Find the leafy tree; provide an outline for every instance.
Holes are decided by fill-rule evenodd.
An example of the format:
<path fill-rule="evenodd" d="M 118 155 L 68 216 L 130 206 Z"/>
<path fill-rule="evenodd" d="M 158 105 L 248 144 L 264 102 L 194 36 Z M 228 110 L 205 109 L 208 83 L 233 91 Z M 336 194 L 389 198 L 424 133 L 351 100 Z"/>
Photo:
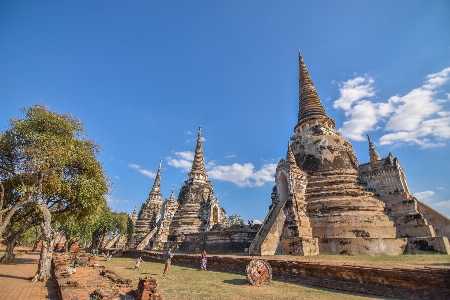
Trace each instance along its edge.
<path fill-rule="evenodd" d="M 98 214 L 101 207 L 106 204 L 105 195 L 108 191 L 108 179 L 101 164 L 96 157 L 100 150 L 94 141 L 87 139 L 83 125 L 79 120 L 68 114 L 58 114 L 41 105 L 36 105 L 21 111 L 25 113 L 25 119 L 12 118 L 10 122 L 10 129 L 0 133 L 0 181 L 13 180 L 17 182 L 14 188 L 19 197 L 15 199 L 8 199 L 4 196 L 3 214 L 5 214 L 0 225 L 1 230 L 13 210 L 28 202 L 32 203 L 39 211 L 41 218 L 40 228 L 42 236 L 42 248 L 37 273 L 32 281 L 45 280 L 51 276 L 50 269 L 55 233 L 52 227 L 52 216 L 65 213 L 72 214 L 77 218 L 82 219 L 89 215 Z"/>
<path fill-rule="evenodd" d="M 93 225 L 92 232 L 91 249 L 98 250 L 101 245 L 105 240 L 106 236 L 114 237 L 118 234 L 126 234 L 128 227 L 128 215 L 123 212 L 113 212 L 107 207 L 103 209 L 103 210 L 100 216 L 97 220 Z"/>
<path fill-rule="evenodd" d="M 15 256 L 14 251 L 15 246 L 20 244 L 24 245 L 32 243 L 39 239 L 40 235 L 36 237 L 35 233 L 36 229 L 39 225 L 40 221 L 36 207 L 30 203 L 29 203 L 18 209 L 11 219 L 11 221 L 6 227 L 3 233 L 5 240 L 6 247 L 5 252 L 3 256 L 0 260 L 0 263 L 4 264 L 8 264 L 13 262 Z"/>
<path fill-rule="evenodd" d="M 227 226 L 237 225 L 244 221 L 241 216 L 237 214 L 232 214 L 234 215 L 231 215 L 227 218 L 226 223 Z"/>
<path fill-rule="evenodd" d="M 128 222 L 127 227 L 127 239 L 128 241 L 132 239 L 135 234 L 135 225 L 133 221 L 129 216 L 127 222 Z"/>

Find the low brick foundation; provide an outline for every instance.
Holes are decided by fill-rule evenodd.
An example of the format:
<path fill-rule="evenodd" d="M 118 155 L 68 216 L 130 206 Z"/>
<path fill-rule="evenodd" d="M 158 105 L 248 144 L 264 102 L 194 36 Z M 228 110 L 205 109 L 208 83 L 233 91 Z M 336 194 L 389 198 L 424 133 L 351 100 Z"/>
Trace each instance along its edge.
<path fill-rule="evenodd" d="M 58 294 L 58 298 L 62 300 L 83 299 L 90 299 L 95 296 L 98 299 L 110 300 L 124 298 L 126 294 L 131 292 L 132 285 L 131 280 L 123 278 L 111 271 L 107 270 L 103 267 L 98 265 L 98 256 L 91 257 L 89 260 L 87 256 L 82 256 L 77 258 L 77 267 L 73 269 L 73 263 L 74 259 L 67 254 L 63 254 L 55 253 L 52 261 L 56 285 L 56 289 Z M 134 299 L 130 297 L 128 299 Z"/>
<path fill-rule="evenodd" d="M 348 291 L 365 293 L 383 296 L 413 299 L 450 299 L 450 269 L 429 268 L 411 269 L 404 269 L 396 268 L 390 269 L 365 267 L 348 265 L 335 265 L 313 262 L 307 262 L 286 260 L 266 259 L 273 271 L 273 279 L 312 285 Z M 208 269 L 245 275 L 245 268 L 254 257 L 218 256 L 208 256 Z M 125 257 L 140 257 L 148 261 L 164 261 L 164 253 L 141 250 L 143 251 L 130 250 L 122 252 Z M 200 254 L 175 254 L 171 264 L 189 265 L 200 268 Z"/>

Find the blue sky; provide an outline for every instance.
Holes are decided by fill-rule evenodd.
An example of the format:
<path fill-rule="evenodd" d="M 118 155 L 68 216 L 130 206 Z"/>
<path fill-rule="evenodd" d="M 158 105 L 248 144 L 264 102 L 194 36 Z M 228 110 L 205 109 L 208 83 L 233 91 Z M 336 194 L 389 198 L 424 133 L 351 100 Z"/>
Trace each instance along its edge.
<path fill-rule="evenodd" d="M 19 109 L 40 103 L 59 113 L 70 113 L 84 122 L 87 132 L 103 149 L 100 159 L 115 187 L 108 200 L 114 210 L 130 212 L 147 200 L 161 158 L 162 162 L 162 190 L 164 198 L 169 198 L 173 185 L 177 196 L 190 168 L 198 127 L 202 125 L 203 147 L 208 173 L 221 203 L 228 215 L 236 213 L 247 219 L 264 219 L 268 211 L 275 167 L 281 157 L 285 157 L 287 142 L 297 122 L 298 96 L 298 48 L 302 54 L 329 117 L 335 119 L 337 127 L 352 143 L 360 163 L 369 161 L 366 133 L 370 135 L 382 158 L 390 152 L 399 159 L 405 171 L 411 194 L 450 217 L 450 102 L 450 2 L 445 1 L 0 1 L 0 130 L 7 129 L 9 118 L 22 116 Z"/>

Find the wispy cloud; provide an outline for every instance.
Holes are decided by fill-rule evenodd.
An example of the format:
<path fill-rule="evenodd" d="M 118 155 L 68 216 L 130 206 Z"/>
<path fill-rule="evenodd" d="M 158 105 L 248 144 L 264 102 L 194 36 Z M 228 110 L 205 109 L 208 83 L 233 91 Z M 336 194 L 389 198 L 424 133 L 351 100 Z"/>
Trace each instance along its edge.
<path fill-rule="evenodd" d="M 448 217 L 450 217 L 450 200 L 446 200 L 448 201 L 442 201 L 430 204 L 429 204 L 430 206 Z"/>
<path fill-rule="evenodd" d="M 442 187 L 437 187 L 438 190 L 444 190 L 444 188 Z"/>
<path fill-rule="evenodd" d="M 186 144 L 188 144 L 192 142 L 196 142 L 197 140 L 197 138 L 193 139 L 190 139 L 186 140 Z M 205 137 L 201 137 L 201 141 L 204 142 L 206 141 L 206 138 Z"/>
<path fill-rule="evenodd" d="M 342 109 L 345 111 L 349 111 L 351 108 L 353 103 L 358 101 L 364 98 L 371 97 L 375 95 L 374 89 L 372 85 L 374 82 L 373 78 L 365 76 L 360 76 L 349 80 L 340 84 L 340 89 L 339 87 L 340 94 L 340 98 L 333 103 L 333 107 Z"/>
<path fill-rule="evenodd" d="M 149 170 L 142 169 L 139 165 L 135 164 L 129 164 L 128 166 L 131 168 L 136 170 L 142 174 L 150 178 L 155 178 L 157 174 Z"/>
<path fill-rule="evenodd" d="M 274 182 L 274 176 L 277 164 L 265 164 L 257 171 L 252 163 L 246 163 L 242 165 L 237 163 L 234 163 L 230 165 L 217 165 L 215 161 L 208 161 L 204 163 L 207 170 L 207 173 L 210 179 L 214 179 L 231 182 L 241 187 L 255 187 L 262 186 L 267 182 Z M 182 169 L 183 171 L 188 172 L 191 170 L 194 157 L 194 152 L 186 151 L 174 152 L 176 158 L 167 157 L 168 164 L 173 167 Z"/>
<path fill-rule="evenodd" d="M 228 158 L 235 158 L 236 156 L 236 154 L 234 153 L 225 157 Z"/>
<path fill-rule="evenodd" d="M 242 165 L 237 163 L 235 163 L 231 165 L 219 165 L 214 167 L 208 171 L 209 178 L 214 179 L 231 182 L 241 187 L 254 187 L 263 186 L 267 182 L 274 182 L 274 176 L 277 164 L 264 164 L 260 170 L 255 170 L 253 163 L 246 163 Z"/>
<path fill-rule="evenodd" d="M 191 170 L 193 159 L 194 161 L 194 154 L 196 153 L 189 151 L 183 151 L 179 152 L 175 152 L 173 153 L 177 156 L 176 158 L 168 157 L 166 158 L 168 162 L 168 166 L 169 165 L 173 167 L 182 169 L 184 171 L 188 172 Z"/>
<path fill-rule="evenodd" d="M 446 100 L 439 99 L 440 87 L 450 79 L 450 68 L 446 68 L 438 73 L 427 75 L 424 84 L 403 96 L 396 95 L 391 97 L 385 102 L 376 102 L 370 98 L 375 97 L 375 91 L 373 86 L 375 82 L 373 78 L 359 76 L 342 83 L 339 88 L 340 98 L 334 102 L 333 107 L 344 110 L 347 119 L 339 130 L 349 139 L 361 141 L 365 139 L 365 134 L 370 131 L 380 129 L 386 132 L 380 139 L 380 144 L 398 146 L 404 144 L 414 144 L 419 145 L 423 148 L 443 146 L 445 140 L 450 138 L 450 111 L 444 109 L 443 104 L 448 102 L 448 95 Z"/>
<path fill-rule="evenodd" d="M 413 194 L 417 199 L 421 201 L 426 202 L 430 201 L 430 199 L 434 194 L 434 192 L 429 190 L 425 191 L 419 192 Z"/>
<path fill-rule="evenodd" d="M 120 204 L 129 203 L 130 201 L 125 199 L 121 200 L 112 198 L 112 197 L 107 196 L 106 199 L 107 202 L 112 203 L 116 203 Z"/>

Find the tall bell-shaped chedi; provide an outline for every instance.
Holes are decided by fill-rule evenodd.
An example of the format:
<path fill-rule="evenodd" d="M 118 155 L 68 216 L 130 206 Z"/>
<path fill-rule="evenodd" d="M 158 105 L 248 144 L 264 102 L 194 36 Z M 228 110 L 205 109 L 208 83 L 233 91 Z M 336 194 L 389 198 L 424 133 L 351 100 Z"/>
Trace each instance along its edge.
<path fill-rule="evenodd" d="M 161 210 L 163 203 L 161 189 L 161 168 L 162 162 L 161 160 L 158 169 L 153 186 L 146 201 L 142 205 L 140 210 L 138 216 L 135 226 L 135 240 L 139 243 L 150 231 L 156 227 L 161 217 Z"/>
<path fill-rule="evenodd" d="M 205 231 L 209 230 L 214 224 L 220 223 L 224 224 L 226 219 L 226 213 L 220 206 L 217 198 L 214 197 L 214 190 L 213 186 L 209 180 L 205 168 L 202 145 L 201 128 L 200 126 L 198 134 L 194 158 L 191 170 L 188 175 L 188 179 L 181 188 L 178 197 L 178 208 L 174 216 L 170 225 L 170 233 L 169 240 L 176 242 L 182 242 L 184 234 Z"/>
<path fill-rule="evenodd" d="M 273 202 L 269 214 L 250 248 L 251 253 L 264 255 L 282 253 L 298 254 L 302 255 L 323 253 L 334 254 L 346 253 L 351 254 L 401 254 L 406 246 L 406 239 L 396 239 L 396 229 L 393 223 L 385 213 L 385 203 L 376 198 L 372 192 L 366 190 L 358 181 L 358 168 L 359 164 L 350 142 L 334 129 L 335 121 L 327 116 L 304 61 L 299 51 L 299 102 L 298 121 L 294 129 L 295 135 L 291 137 L 292 143 L 290 148 L 295 159 L 295 165 L 292 165 L 292 157 L 286 156 L 290 164 L 283 160 L 279 162 L 275 176 L 276 188 L 272 194 Z M 305 175 L 292 177 L 297 167 Z M 283 230 L 274 230 L 282 224 Z"/>

